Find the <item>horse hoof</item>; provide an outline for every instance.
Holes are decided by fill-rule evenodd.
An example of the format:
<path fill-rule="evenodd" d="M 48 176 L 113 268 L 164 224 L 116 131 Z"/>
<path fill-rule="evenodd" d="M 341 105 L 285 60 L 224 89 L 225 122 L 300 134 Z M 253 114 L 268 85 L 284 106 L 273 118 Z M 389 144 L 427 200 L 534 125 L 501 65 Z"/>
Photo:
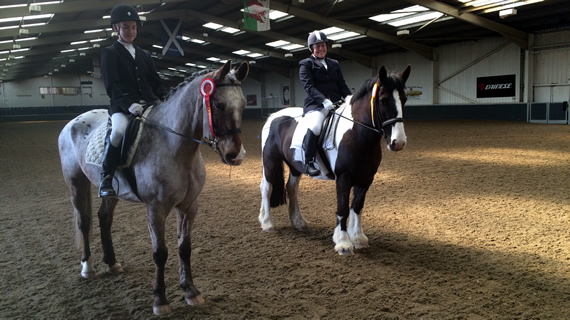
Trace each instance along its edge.
<path fill-rule="evenodd" d="M 344 249 L 341 249 L 337 251 L 339 255 L 353 255 L 354 253 L 352 249 L 346 248 L 342 248 Z"/>
<path fill-rule="evenodd" d="M 356 249 L 362 249 L 367 248 L 370 246 L 367 244 L 362 244 L 354 243 L 355 250 Z"/>
<path fill-rule="evenodd" d="M 269 227 L 262 228 L 262 231 L 271 233 L 276 232 L 276 228 L 273 226 Z"/>
<path fill-rule="evenodd" d="M 116 263 L 116 264 L 110 267 L 109 266 L 108 272 L 114 275 L 117 275 L 123 273 L 124 270 L 123 269 L 122 265 L 118 263 Z"/>
<path fill-rule="evenodd" d="M 154 315 L 158 315 L 157 316 L 169 314 L 171 313 L 171 310 L 169 305 L 163 305 L 159 306 L 153 306 L 153 311 Z"/>
<path fill-rule="evenodd" d="M 189 298 L 186 297 L 185 299 L 188 305 L 194 306 L 201 305 L 205 303 L 205 299 L 201 296 L 203 295 L 199 295 Z"/>
<path fill-rule="evenodd" d="M 97 274 L 93 271 L 89 271 L 83 272 L 82 270 L 81 275 L 81 277 L 85 279 L 90 280 L 95 279 L 96 275 Z"/>

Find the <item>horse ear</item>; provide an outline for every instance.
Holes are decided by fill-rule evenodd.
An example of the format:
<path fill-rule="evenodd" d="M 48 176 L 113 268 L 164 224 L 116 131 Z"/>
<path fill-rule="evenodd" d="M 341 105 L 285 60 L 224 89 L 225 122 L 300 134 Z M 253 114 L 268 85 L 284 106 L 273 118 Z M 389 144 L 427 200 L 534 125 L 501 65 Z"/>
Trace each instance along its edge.
<path fill-rule="evenodd" d="M 215 72 L 213 76 L 213 80 L 216 81 L 226 78 L 224 77 L 230 72 L 231 68 L 231 62 L 229 59 L 221 68 L 216 71 Z"/>
<path fill-rule="evenodd" d="M 386 83 L 387 76 L 387 72 L 384 66 L 382 66 L 379 71 L 378 75 L 379 83 L 380 84 Z"/>
<path fill-rule="evenodd" d="M 411 67 L 412 66 L 408 65 L 405 70 L 401 73 L 399 75 L 403 82 L 405 83 L 407 80 L 411 71 Z"/>
<path fill-rule="evenodd" d="M 242 62 L 235 72 L 236 78 L 238 81 L 242 82 L 247 77 L 249 70 L 249 64 L 246 62 Z"/>

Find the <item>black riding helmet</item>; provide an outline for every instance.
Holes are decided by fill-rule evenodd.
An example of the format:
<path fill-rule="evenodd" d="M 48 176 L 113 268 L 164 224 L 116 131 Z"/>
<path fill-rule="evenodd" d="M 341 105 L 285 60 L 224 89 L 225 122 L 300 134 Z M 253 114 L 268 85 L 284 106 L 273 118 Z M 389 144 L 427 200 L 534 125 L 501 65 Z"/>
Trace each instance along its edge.
<path fill-rule="evenodd" d="M 120 4 L 116 6 L 111 10 L 111 25 L 117 24 L 122 21 L 135 21 L 139 27 L 141 25 L 141 21 L 137 11 L 133 6 L 126 4 Z"/>
<path fill-rule="evenodd" d="M 323 42 L 328 43 L 328 40 L 324 32 L 317 30 L 315 30 L 309 34 L 308 41 L 308 48 L 311 52 L 312 53 L 313 51 L 312 46 L 317 43 Z"/>

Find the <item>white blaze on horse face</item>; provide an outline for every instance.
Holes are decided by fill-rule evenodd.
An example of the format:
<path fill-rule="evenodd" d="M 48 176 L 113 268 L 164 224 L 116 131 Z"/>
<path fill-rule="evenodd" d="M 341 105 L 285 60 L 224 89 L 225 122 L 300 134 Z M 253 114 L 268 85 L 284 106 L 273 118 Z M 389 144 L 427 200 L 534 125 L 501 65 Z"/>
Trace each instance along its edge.
<path fill-rule="evenodd" d="M 392 128 L 391 141 L 388 142 L 388 148 L 393 151 L 398 151 L 402 150 L 407 141 L 407 138 L 405 134 L 404 127 L 404 122 L 396 122 Z M 401 102 L 398 90 L 393 90 L 393 98 L 394 98 L 397 110 L 397 118 L 403 118 L 403 106 Z"/>

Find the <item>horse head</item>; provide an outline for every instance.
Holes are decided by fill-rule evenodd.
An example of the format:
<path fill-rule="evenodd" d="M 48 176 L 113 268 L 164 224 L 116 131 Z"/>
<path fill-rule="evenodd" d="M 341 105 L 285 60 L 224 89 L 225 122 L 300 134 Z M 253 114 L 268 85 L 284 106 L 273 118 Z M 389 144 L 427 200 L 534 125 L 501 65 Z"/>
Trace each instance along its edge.
<path fill-rule="evenodd" d="M 241 86 L 241 82 L 247 77 L 249 70 L 249 66 L 247 62 L 243 62 L 235 69 L 231 70 L 231 61 L 228 61 L 219 69 L 213 72 L 212 77 L 215 84 L 215 90 L 211 98 L 212 106 L 211 112 L 212 122 L 212 129 L 214 133 L 217 145 L 217 151 L 220 155 L 222 162 L 231 165 L 240 165 L 245 155 L 245 150 L 242 145 L 240 125 L 241 125 L 242 115 L 246 102 Z"/>
<path fill-rule="evenodd" d="M 388 149 L 392 151 L 399 151 L 403 149 L 407 141 L 404 129 L 403 118 L 403 109 L 407 99 L 405 92 L 405 84 L 410 74 L 411 66 L 408 65 L 405 70 L 398 74 L 388 74 L 384 66 L 380 67 L 376 82 L 377 88 L 376 97 L 372 93 L 372 97 L 377 107 L 374 115 L 381 130 L 384 134 Z"/>

